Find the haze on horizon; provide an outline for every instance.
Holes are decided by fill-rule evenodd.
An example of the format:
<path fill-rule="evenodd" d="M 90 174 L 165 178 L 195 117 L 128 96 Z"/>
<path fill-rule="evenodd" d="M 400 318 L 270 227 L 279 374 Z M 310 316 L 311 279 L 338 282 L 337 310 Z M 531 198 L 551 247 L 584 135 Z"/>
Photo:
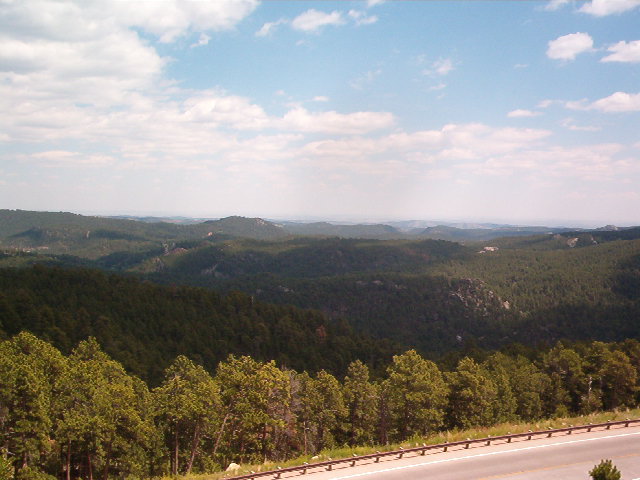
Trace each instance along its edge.
<path fill-rule="evenodd" d="M 640 136 L 640 0 L 599 0 L 410 2 L 373 0 L 276 2 L 252 0 L 186 1 L 8 0 L 0 3 L 0 208 L 31 210 L 175 215 L 213 217 L 240 215 L 279 219 L 311 219 L 377 221 L 408 219 L 580 226 L 640 225 Z"/>

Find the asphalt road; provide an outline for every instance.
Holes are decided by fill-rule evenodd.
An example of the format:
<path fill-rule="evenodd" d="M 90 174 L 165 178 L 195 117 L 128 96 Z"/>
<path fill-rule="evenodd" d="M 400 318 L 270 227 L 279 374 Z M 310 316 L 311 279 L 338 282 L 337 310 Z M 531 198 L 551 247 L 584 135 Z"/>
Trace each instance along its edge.
<path fill-rule="evenodd" d="M 437 453 L 429 453 L 424 456 L 417 455 L 400 459 L 383 459 L 377 464 L 372 462 L 351 467 L 347 464 L 336 466 L 332 472 L 320 471 L 314 474 L 311 469 L 306 477 L 311 480 L 469 480 L 589 480 L 588 471 L 602 459 L 611 459 L 621 472 L 623 480 L 640 480 L 640 427 L 628 427 L 601 431 L 519 441 L 509 444 L 505 443 Z"/>

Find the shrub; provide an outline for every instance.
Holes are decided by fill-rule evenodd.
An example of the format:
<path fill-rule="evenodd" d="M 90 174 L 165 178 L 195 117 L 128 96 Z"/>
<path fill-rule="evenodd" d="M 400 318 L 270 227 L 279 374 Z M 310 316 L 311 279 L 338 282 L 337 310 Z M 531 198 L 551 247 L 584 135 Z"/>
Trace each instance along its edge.
<path fill-rule="evenodd" d="M 621 480 L 621 474 L 619 470 L 613 465 L 611 460 L 602 460 L 599 464 L 595 466 L 589 473 L 593 480 Z"/>

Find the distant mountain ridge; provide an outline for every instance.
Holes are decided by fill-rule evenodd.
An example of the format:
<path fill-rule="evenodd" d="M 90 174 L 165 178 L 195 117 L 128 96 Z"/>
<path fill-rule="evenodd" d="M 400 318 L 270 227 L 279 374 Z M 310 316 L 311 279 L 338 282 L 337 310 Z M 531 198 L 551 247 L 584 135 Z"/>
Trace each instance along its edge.
<path fill-rule="evenodd" d="M 561 338 L 614 340 L 639 335 L 640 229 L 609 226 L 595 230 L 560 229 L 559 233 L 545 227 L 499 226 L 487 228 L 464 229 L 446 225 L 425 227 L 413 235 L 383 224 L 350 225 L 321 222 L 295 225 L 292 229 L 313 233 L 306 236 L 294 235 L 288 222 L 277 223 L 259 218 L 229 217 L 192 224 L 154 223 L 57 213 L 10 211 L 0 211 L 0 267 L 22 267 L 38 263 L 65 266 L 83 266 L 118 272 L 165 285 L 192 285 L 210 288 L 220 292 L 243 291 L 257 300 L 320 310 L 334 321 L 346 321 L 358 331 L 427 351 L 443 353 L 462 346 L 468 340 L 493 348 L 516 340 L 524 343 L 553 341 Z M 453 241 L 429 239 L 428 235 L 475 239 Z M 401 235 L 394 239 L 366 239 L 366 235 Z M 508 231 L 510 236 L 490 237 Z"/>
<path fill-rule="evenodd" d="M 0 247 L 29 248 L 42 248 L 54 253 L 73 253 L 79 250 L 85 252 L 100 250 L 94 257 L 133 247 L 137 243 L 146 248 L 149 242 L 171 242 L 209 238 L 213 236 L 262 240 L 279 240 L 297 236 L 330 237 L 386 240 L 397 239 L 429 239 L 462 242 L 484 241 L 504 237 L 523 237 L 528 235 L 583 233 L 590 230 L 565 227 L 519 226 L 495 224 L 441 223 L 415 220 L 402 222 L 350 224 L 325 222 L 312 222 L 276 221 L 238 216 L 202 221 L 185 217 L 135 217 L 131 216 L 113 217 L 86 216 L 67 212 L 40 212 L 17 210 L 0 210 Z M 608 225 L 592 231 L 603 232 L 625 231 L 629 229 Z"/>
<path fill-rule="evenodd" d="M 230 238 L 239 237 L 260 240 L 276 240 L 291 235 L 281 227 L 259 218 L 248 218 L 236 216 L 193 224 L 183 224 L 163 222 L 149 222 L 132 219 L 126 219 L 86 216 L 65 212 L 37 212 L 17 210 L 0 210 L 0 247 L 43 250 L 51 253 L 62 254 L 73 254 L 88 258 L 96 258 L 116 252 L 146 249 L 153 245 L 174 243 L 178 241 L 204 239 L 213 237 Z"/>

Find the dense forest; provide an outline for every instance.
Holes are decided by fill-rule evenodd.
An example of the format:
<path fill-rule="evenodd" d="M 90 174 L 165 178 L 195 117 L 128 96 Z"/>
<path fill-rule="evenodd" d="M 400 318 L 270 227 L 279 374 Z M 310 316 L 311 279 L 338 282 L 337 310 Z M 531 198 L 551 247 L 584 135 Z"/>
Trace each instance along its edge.
<path fill-rule="evenodd" d="M 530 358 L 514 353 L 484 352 L 482 361 L 465 356 L 448 372 L 411 350 L 394 356 L 381 377 L 373 381 L 368 367 L 358 359 L 349 364 L 345 375 L 337 377 L 323 369 L 312 374 L 278 367 L 275 362 L 260 362 L 248 356 L 230 355 L 211 372 L 181 354 L 165 369 L 160 384 L 152 389 L 104 352 L 94 337 L 82 341 L 67 355 L 29 333 L 21 333 L 0 343 L 0 433 L 4 455 L 0 456 L 0 468 L 7 468 L 17 479 L 142 478 L 220 470 L 230 462 L 280 461 L 299 454 L 311 455 L 333 445 L 384 444 L 391 441 L 401 441 L 444 429 L 491 425 L 500 421 L 531 420 L 561 414 L 638 406 L 640 343 L 634 339 L 619 343 L 594 342 L 569 346 L 559 344 Z"/>
<path fill-rule="evenodd" d="M 157 285 L 137 279 L 85 269 L 72 269 L 37 265 L 31 268 L 15 269 L 0 269 L 0 334 L 11 335 L 27 330 L 52 343 L 64 353 L 68 353 L 79 341 L 94 336 L 107 352 L 133 373 L 155 385 L 160 380 L 164 368 L 178 355 L 187 355 L 211 371 L 229 354 L 247 354 L 260 361 L 275 360 L 279 366 L 312 371 L 323 369 L 342 375 L 351 361 L 361 359 L 377 371 L 398 348 L 388 341 L 372 339 L 356 332 L 345 322 L 331 321 L 320 312 L 264 303 L 238 291 L 224 296 L 201 288 Z"/>
<path fill-rule="evenodd" d="M 494 239 L 489 242 L 461 244 L 442 240 L 380 240 L 349 238 L 292 237 L 282 234 L 282 227 L 257 219 L 231 217 L 217 221 L 180 225 L 85 217 L 79 215 L 0 211 L 0 238 L 3 245 L 14 245 L 32 238 L 31 248 L 6 247 L 0 257 L 0 267 L 23 267 L 36 264 L 88 267 L 132 275 L 158 284 L 199 286 L 224 294 L 242 291 L 258 301 L 321 311 L 334 322 L 374 338 L 390 340 L 433 359 L 471 343 L 488 349 L 514 342 L 548 346 L 561 339 L 617 341 L 640 336 L 640 288 L 640 228 L 582 231 L 526 236 L 531 229 L 516 229 L 517 236 Z M 34 232 L 47 232 L 39 238 Z"/>
<path fill-rule="evenodd" d="M 640 390 L 640 229 L 563 232 L 528 236 L 516 229 L 508 237 L 466 244 L 421 238 L 385 240 L 354 238 L 297 237 L 274 223 L 237 217 L 199 223 L 173 224 L 34 212 L 0 211 L 0 470 L 20 480 L 140 478 L 220 470 L 230 462 L 279 461 L 338 445 L 370 445 L 401 441 L 441 430 L 639 406 Z M 334 228 L 346 237 L 355 232 L 384 236 L 393 234 L 385 225 L 356 229 Z"/>

